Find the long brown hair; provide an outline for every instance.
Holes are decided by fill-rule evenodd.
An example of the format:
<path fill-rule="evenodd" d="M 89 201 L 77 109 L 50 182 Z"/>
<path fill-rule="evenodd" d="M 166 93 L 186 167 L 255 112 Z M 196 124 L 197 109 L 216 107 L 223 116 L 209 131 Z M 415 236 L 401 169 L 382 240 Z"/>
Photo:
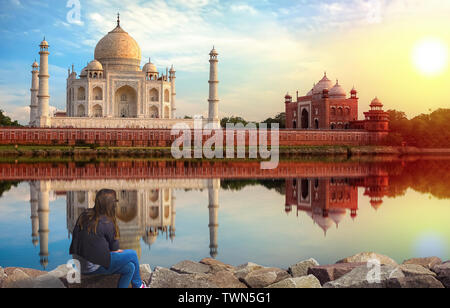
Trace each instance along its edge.
<path fill-rule="evenodd" d="M 113 222 L 115 230 L 115 239 L 119 239 L 120 235 L 116 217 L 116 205 L 118 201 L 114 190 L 107 189 L 103 189 L 96 194 L 95 203 L 94 207 L 85 211 L 81 216 L 78 223 L 82 231 L 85 227 L 89 233 L 96 234 L 97 230 L 98 223 L 101 216 L 105 216 Z"/>

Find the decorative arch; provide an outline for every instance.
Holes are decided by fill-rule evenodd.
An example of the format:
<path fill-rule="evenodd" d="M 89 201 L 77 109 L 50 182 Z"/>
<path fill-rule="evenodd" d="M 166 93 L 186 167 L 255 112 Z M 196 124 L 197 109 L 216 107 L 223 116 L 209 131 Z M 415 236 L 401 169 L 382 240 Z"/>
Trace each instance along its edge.
<path fill-rule="evenodd" d="M 101 106 L 97 104 L 93 108 L 93 113 L 94 117 L 103 117 L 103 111 Z"/>
<path fill-rule="evenodd" d="M 319 120 L 317 119 L 315 119 L 314 124 L 315 129 L 319 129 Z"/>
<path fill-rule="evenodd" d="M 170 93 L 168 89 L 167 88 L 164 92 L 164 102 L 170 102 Z"/>
<path fill-rule="evenodd" d="M 149 210 L 149 217 L 154 220 L 158 218 L 159 216 L 159 207 L 157 206 L 151 206 Z"/>
<path fill-rule="evenodd" d="M 117 205 L 116 214 L 117 218 L 123 222 L 131 222 L 136 216 L 137 218 L 138 210 L 137 195 L 137 191 L 121 191 L 117 195 L 119 200 Z"/>
<path fill-rule="evenodd" d="M 86 100 L 86 91 L 84 87 L 79 87 L 77 91 L 77 98 L 79 101 Z"/>
<path fill-rule="evenodd" d="M 149 97 L 151 102 L 158 102 L 159 100 L 159 93 L 157 89 L 155 88 L 154 88 L 150 90 Z"/>
<path fill-rule="evenodd" d="M 85 117 L 85 109 L 84 105 L 80 104 L 79 106 L 78 104 L 77 111 L 77 117 Z"/>
<path fill-rule="evenodd" d="M 170 117 L 170 110 L 169 106 L 165 106 L 164 109 L 164 117 L 165 119 L 169 119 Z"/>
<path fill-rule="evenodd" d="M 93 94 L 94 100 L 103 100 L 103 93 L 102 88 L 98 87 L 95 87 L 93 90 Z"/>
<path fill-rule="evenodd" d="M 115 95 L 115 109 L 114 107 L 116 117 L 127 118 L 136 118 L 138 109 L 137 106 L 137 93 L 135 89 L 130 86 L 126 85 L 116 90 Z"/>
<path fill-rule="evenodd" d="M 309 127 L 309 113 L 307 109 L 303 109 L 302 113 L 301 114 L 301 128 L 304 129 L 308 129 Z"/>
<path fill-rule="evenodd" d="M 159 112 L 158 107 L 153 105 L 154 106 L 150 106 L 149 110 L 149 114 L 150 118 L 159 118 Z"/>

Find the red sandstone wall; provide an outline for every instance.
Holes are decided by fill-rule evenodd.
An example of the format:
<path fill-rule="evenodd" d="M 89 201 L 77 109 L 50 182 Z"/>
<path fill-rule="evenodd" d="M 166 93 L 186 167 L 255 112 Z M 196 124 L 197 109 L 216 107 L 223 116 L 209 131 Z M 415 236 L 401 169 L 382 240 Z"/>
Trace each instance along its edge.
<path fill-rule="evenodd" d="M 130 147 L 135 146 L 170 147 L 179 136 L 172 136 L 170 130 L 121 129 L 84 129 L 62 128 L 0 128 L 0 145 L 62 145 L 91 144 L 97 144 L 101 146 L 122 146 Z M 279 130 L 279 146 L 327 145 L 369 145 L 378 144 L 386 134 L 381 132 L 370 132 L 358 130 L 344 130 L 340 131 L 332 130 Z M 246 145 L 249 145 L 249 131 L 246 131 Z M 209 136 L 203 136 L 203 143 L 211 137 Z M 268 134 L 268 145 L 271 145 L 270 132 Z M 224 130 L 224 142 L 226 142 L 226 133 Z M 192 141 L 194 133 L 192 132 Z M 236 143 L 236 134 L 234 137 Z"/>

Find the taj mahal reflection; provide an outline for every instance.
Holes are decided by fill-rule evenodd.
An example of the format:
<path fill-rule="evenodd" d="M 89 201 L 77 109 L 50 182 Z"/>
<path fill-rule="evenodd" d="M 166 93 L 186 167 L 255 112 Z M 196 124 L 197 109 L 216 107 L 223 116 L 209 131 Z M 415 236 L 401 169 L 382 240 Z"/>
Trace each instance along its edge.
<path fill-rule="evenodd" d="M 141 257 L 142 243 L 150 247 L 158 240 L 174 241 L 176 234 L 176 200 L 177 190 L 208 190 L 208 200 L 201 201 L 209 211 L 209 237 L 210 241 L 209 252 L 212 259 L 218 256 L 219 208 L 219 192 L 221 188 L 221 179 L 150 179 L 116 180 L 109 180 L 38 181 L 30 181 L 32 241 L 35 246 L 40 245 L 40 262 L 44 268 L 48 265 L 49 249 L 49 201 L 52 194 L 66 196 L 67 228 L 70 236 L 78 218 L 84 210 L 93 207 L 96 193 L 103 188 L 115 189 L 118 199 L 117 216 L 121 235 L 119 240 L 121 249 L 134 249 Z M 387 192 L 389 181 L 388 175 L 379 173 L 360 177 L 289 178 L 277 182 L 285 198 L 284 212 L 289 215 L 296 210 L 297 217 L 303 213 L 310 217 L 326 236 L 329 229 L 340 224 L 348 216 L 354 220 L 358 214 L 358 187 L 364 188 L 364 195 L 370 199 L 371 206 L 376 210 L 380 207 Z"/>
<path fill-rule="evenodd" d="M 70 236 L 78 218 L 83 211 L 94 206 L 96 193 L 103 188 L 115 189 L 118 199 L 117 215 L 120 231 L 120 249 L 133 249 L 141 256 L 141 239 L 149 248 L 161 237 L 173 241 L 176 236 L 176 190 L 208 190 L 208 201 L 210 238 L 210 254 L 214 259 L 218 253 L 217 233 L 218 229 L 218 213 L 219 205 L 218 201 L 220 184 L 220 180 L 216 179 L 200 180 L 191 179 L 185 180 L 172 179 L 156 180 L 131 180 L 133 181 L 122 180 L 107 180 L 49 181 L 30 181 L 30 192 L 32 235 L 32 241 L 35 246 L 40 245 L 40 263 L 45 268 L 48 264 L 49 251 L 48 246 L 50 228 L 49 227 L 49 200 L 52 193 L 59 195 L 66 195 L 67 217 L 67 228 Z"/>

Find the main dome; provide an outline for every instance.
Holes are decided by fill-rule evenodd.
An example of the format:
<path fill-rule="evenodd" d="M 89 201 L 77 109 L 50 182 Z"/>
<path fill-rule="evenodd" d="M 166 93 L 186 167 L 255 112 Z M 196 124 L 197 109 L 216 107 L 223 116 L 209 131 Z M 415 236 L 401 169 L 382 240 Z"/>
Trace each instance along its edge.
<path fill-rule="evenodd" d="M 137 42 L 126 32 L 121 28 L 119 22 L 116 28 L 110 32 L 99 41 L 95 49 L 95 53 L 94 58 L 110 69 L 130 70 L 134 71 L 140 69 L 141 55 L 141 50 Z"/>

